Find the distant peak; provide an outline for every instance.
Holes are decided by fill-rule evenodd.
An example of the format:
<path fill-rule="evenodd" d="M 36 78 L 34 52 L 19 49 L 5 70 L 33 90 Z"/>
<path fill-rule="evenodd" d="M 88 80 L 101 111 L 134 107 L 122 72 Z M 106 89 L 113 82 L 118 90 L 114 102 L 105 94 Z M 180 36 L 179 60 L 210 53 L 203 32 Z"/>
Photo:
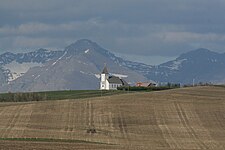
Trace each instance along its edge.
<path fill-rule="evenodd" d="M 39 52 L 48 52 L 49 50 L 43 48 L 41 48 L 35 51 Z"/>
<path fill-rule="evenodd" d="M 205 48 L 200 48 L 195 50 L 194 50 L 184 53 L 183 55 L 195 54 L 199 54 L 212 53 L 217 53 L 215 52 Z"/>
<path fill-rule="evenodd" d="M 102 51 L 102 48 L 96 43 L 88 39 L 81 39 L 79 40 L 78 40 L 74 43 L 70 45 L 65 48 L 65 51 L 68 51 L 70 53 L 79 54 L 83 54 L 85 50 L 85 53 L 87 53 L 91 50 L 98 51 L 98 52 Z"/>
<path fill-rule="evenodd" d="M 97 43 L 94 42 L 88 39 L 81 39 L 79 40 L 78 40 L 74 43 L 70 45 L 72 46 L 76 46 L 74 45 L 79 46 L 98 46 Z"/>
<path fill-rule="evenodd" d="M 80 39 L 75 42 L 76 43 L 95 43 L 91 41 L 92 40 L 86 39 Z"/>
<path fill-rule="evenodd" d="M 14 54 L 10 52 L 6 52 L 1 55 L 9 55 Z"/>
<path fill-rule="evenodd" d="M 184 54 L 197 54 L 210 53 L 214 53 L 214 52 L 209 50 L 209 49 L 204 48 L 201 48 L 197 49 L 190 51 Z"/>
<path fill-rule="evenodd" d="M 200 49 L 193 50 L 183 54 L 178 58 L 191 58 L 195 57 L 197 58 L 201 58 L 206 57 L 204 58 L 215 56 L 220 54 L 218 53 L 205 48 L 198 48 Z"/>
<path fill-rule="evenodd" d="M 73 43 L 66 48 L 75 47 L 85 47 L 98 46 L 97 43 L 94 42 L 88 39 L 82 39 L 78 40 L 74 43 Z"/>
<path fill-rule="evenodd" d="M 193 51 L 204 52 L 212 52 L 208 49 L 204 48 L 200 48 Z"/>
<path fill-rule="evenodd" d="M 0 56 L 7 57 L 14 56 L 15 54 L 10 52 L 6 52 L 0 55 Z"/>

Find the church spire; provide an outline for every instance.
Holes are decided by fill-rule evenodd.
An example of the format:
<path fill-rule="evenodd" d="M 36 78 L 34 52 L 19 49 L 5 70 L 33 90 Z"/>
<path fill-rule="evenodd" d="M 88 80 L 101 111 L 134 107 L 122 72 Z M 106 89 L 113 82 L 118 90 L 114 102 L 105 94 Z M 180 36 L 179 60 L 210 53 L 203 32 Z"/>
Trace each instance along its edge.
<path fill-rule="evenodd" d="M 104 68 L 102 72 L 102 74 L 109 74 L 108 70 L 106 66 L 106 65 L 105 63 Z"/>

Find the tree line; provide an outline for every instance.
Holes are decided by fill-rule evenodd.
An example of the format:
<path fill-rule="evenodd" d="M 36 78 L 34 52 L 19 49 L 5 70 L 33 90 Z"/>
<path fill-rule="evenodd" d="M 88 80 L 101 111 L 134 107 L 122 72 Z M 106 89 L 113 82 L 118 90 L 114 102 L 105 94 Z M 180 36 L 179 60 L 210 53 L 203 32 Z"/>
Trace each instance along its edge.
<path fill-rule="evenodd" d="M 177 84 L 169 83 L 163 86 L 151 86 L 147 87 L 137 86 L 122 86 L 117 88 L 118 90 L 131 91 L 156 91 L 165 90 L 177 88 L 180 88 L 180 84 Z"/>

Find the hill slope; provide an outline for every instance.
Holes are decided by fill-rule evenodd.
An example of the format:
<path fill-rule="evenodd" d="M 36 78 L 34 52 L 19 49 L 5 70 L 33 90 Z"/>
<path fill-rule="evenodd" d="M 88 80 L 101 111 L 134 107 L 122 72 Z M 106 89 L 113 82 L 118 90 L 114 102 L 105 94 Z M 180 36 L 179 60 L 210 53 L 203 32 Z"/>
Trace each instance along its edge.
<path fill-rule="evenodd" d="M 20 142 L 16 139 L 10 145 L 21 145 L 24 149 L 29 145 L 44 146 L 40 143 L 45 139 L 55 139 L 55 149 L 67 149 L 72 145 L 73 147 L 80 146 L 93 149 L 97 146 L 101 146 L 96 149 L 127 149 L 225 149 L 225 103 L 224 99 L 225 95 L 225 88 L 217 87 L 198 87 L 194 88 L 189 88 L 147 93 L 136 93 L 97 98 L 91 98 L 84 100 L 71 100 L 25 103 L 0 103 L 0 140 L 1 147 L 9 145 L 6 141 L 13 138 L 18 138 L 23 141 L 27 138 L 31 138 L 38 143 L 28 142 Z M 96 129 L 96 133 L 87 133 L 87 129 Z M 66 140 L 73 140 L 67 144 Z M 86 144 L 82 143 L 86 140 Z M 60 143 L 62 147 L 59 148 Z"/>

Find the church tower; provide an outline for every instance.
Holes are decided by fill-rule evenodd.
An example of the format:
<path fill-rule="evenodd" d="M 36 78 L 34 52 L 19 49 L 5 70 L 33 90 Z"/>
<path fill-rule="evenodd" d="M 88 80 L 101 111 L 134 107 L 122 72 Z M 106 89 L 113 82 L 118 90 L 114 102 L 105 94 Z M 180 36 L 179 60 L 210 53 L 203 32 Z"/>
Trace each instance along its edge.
<path fill-rule="evenodd" d="M 102 70 L 100 81 L 101 79 L 100 86 L 100 90 L 109 90 L 109 84 L 108 80 L 109 76 L 109 73 L 105 64 L 103 71 Z"/>

